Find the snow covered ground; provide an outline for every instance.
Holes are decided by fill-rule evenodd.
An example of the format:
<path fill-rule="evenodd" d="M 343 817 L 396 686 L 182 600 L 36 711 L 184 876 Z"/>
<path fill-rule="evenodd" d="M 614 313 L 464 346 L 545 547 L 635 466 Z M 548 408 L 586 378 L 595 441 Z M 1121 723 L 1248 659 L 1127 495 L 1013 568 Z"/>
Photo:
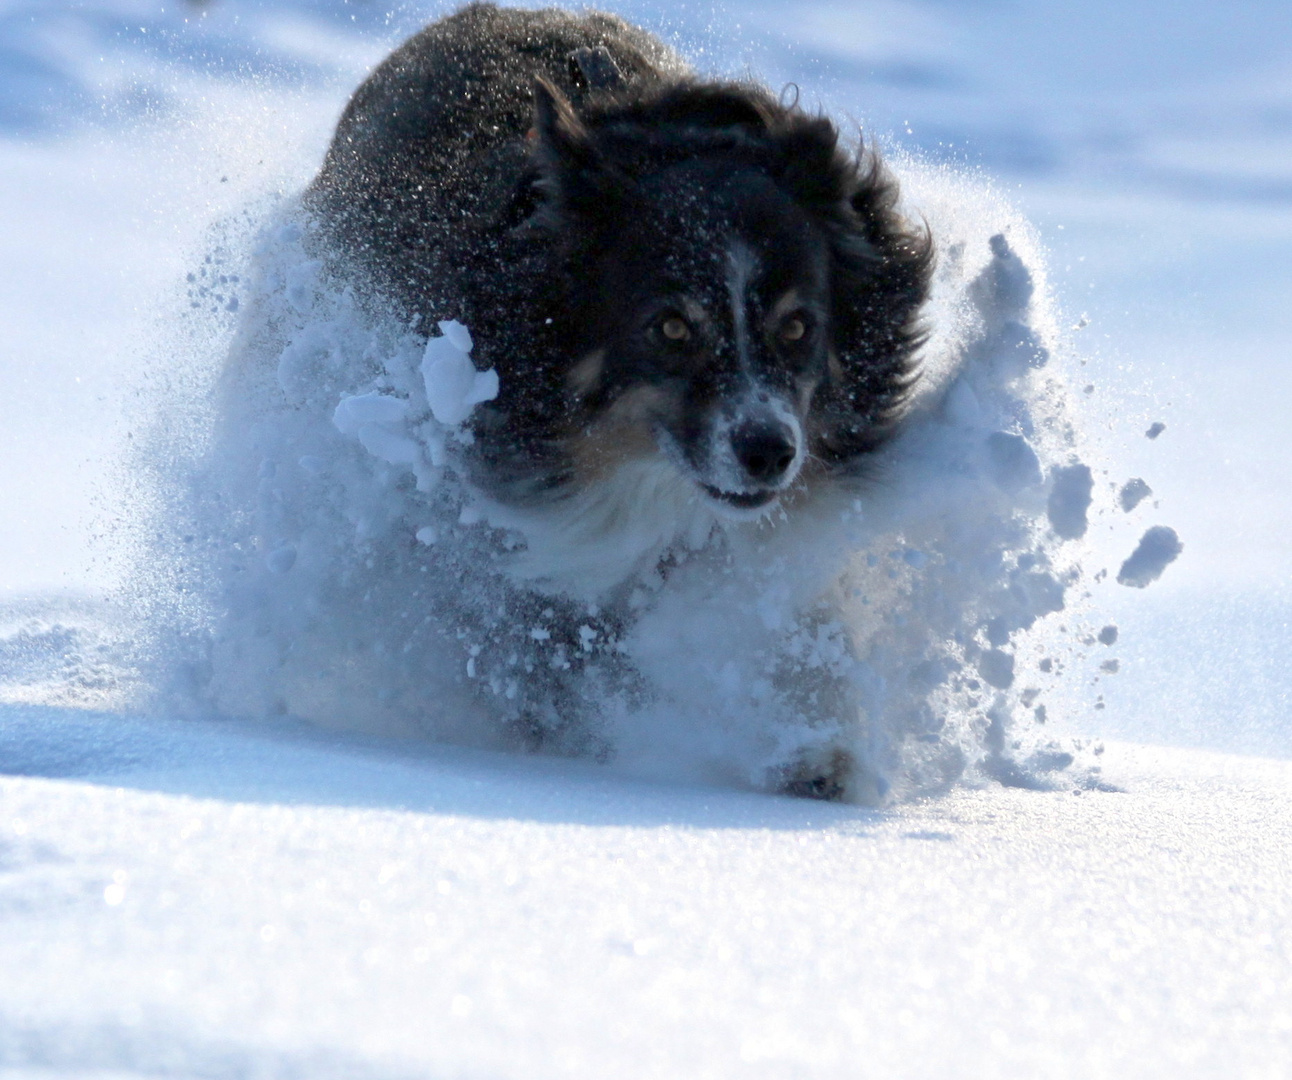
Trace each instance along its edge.
<path fill-rule="evenodd" d="M 0 783 L 5 816 L 0 838 L 0 1055 L 15 1067 L 0 1076 L 365 1077 L 971 1077 L 1283 1076 L 1292 1050 L 1292 995 L 1288 995 L 1292 764 L 1165 749 L 1109 749 L 1106 772 L 1125 792 L 1051 793 L 969 788 L 892 813 L 611 779 L 595 766 L 444 750 L 318 743 L 293 734 L 156 725 L 31 709 L 6 716 L 0 751 L 23 772 Z"/>
<path fill-rule="evenodd" d="M 143 421 L 135 395 L 215 220 L 299 187 L 316 163 L 344 96 L 389 46 L 441 8 L 338 1 L 2 0 L 0 13 L 0 589 L 0 876 L 0 1077 L 105 1077 L 981 1076 L 1285 1076 L 1292 1072 L 1292 686 L 1286 556 L 1291 515 L 1288 346 L 1292 338 L 1292 12 L 1283 3 L 949 5 L 927 2 L 726 4 L 673 11 L 637 1 L 618 10 L 665 33 L 709 70 L 752 69 L 882 133 L 889 149 L 983 173 L 1033 217 L 1051 253 L 1050 279 L 1080 342 L 1108 483 L 1139 475 L 1154 492 L 1135 512 L 1098 518 L 1091 560 L 1112 570 L 1091 601 L 1119 630 L 1117 672 L 1069 689 L 1050 726 L 1098 743 L 1101 789 L 1050 793 L 977 785 L 878 812 L 625 778 L 595 766 L 219 722 L 150 720 L 85 707 L 112 703 L 125 681 L 98 599 L 124 572 L 112 542 L 125 506 L 111 465 Z M 1179 530 L 1186 554 L 1144 592 L 1112 581 L 1139 532 L 1160 522 Z"/>

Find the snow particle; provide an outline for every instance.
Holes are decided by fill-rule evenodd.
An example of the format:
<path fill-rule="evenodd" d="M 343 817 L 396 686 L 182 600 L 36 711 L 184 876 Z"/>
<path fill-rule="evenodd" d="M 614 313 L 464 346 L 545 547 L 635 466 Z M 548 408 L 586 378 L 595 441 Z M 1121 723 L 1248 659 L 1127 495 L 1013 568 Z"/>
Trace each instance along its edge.
<path fill-rule="evenodd" d="M 998 649 L 992 649 L 985 652 L 980 658 L 977 665 L 978 672 L 989 685 L 997 689 L 1008 689 L 1014 681 L 1014 666 L 1015 660 L 1013 656 Z"/>
<path fill-rule="evenodd" d="M 1152 424 L 1145 432 L 1145 436 L 1150 440 L 1154 440 L 1165 431 L 1166 425 L 1159 421 Z"/>
<path fill-rule="evenodd" d="M 1165 526 L 1154 526 L 1145 532 L 1132 555 L 1123 564 L 1116 579 L 1119 583 L 1130 587 L 1144 588 L 1160 577 L 1166 566 L 1173 562 L 1184 549 L 1175 530 Z"/>
<path fill-rule="evenodd" d="M 1102 628 L 1098 635 L 1099 642 L 1106 646 L 1111 646 L 1118 640 L 1119 634 L 1118 628 L 1114 624 L 1109 624 Z"/>
<path fill-rule="evenodd" d="M 283 543 L 266 557 L 266 565 L 273 573 L 284 574 L 290 571 L 296 563 L 297 557 L 297 550 L 295 546 L 289 543 Z"/>
<path fill-rule="evenodd" d="M 1143 479 L 1137 477 L 1128 480 L 1119 493 L 1119 501 L 1124 512 L 1129 512 L 1136 508 L 1141 502 L 1152 494 L 1152 490 Z"/>

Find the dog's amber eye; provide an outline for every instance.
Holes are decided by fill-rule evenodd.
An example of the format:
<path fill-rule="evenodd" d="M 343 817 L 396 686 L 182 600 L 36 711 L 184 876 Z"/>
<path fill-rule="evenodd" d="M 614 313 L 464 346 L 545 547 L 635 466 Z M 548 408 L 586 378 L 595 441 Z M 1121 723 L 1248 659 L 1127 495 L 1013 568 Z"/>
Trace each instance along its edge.
<path fill-rule="evenodd" d="M 682 342 L 689 338 L 691 331 L 686 321 L 678 316 L 668 316 L 660 325 L 660 330 L 666 339 L 673 342 Z"/>
<path fill-rule="evenodd" d="M 806 336 L 807 326 L 803 318 L 796 316 L 791 316 L 782 322 L 779 333 L 783 341 L 790 342 L 798 342 Z"/>

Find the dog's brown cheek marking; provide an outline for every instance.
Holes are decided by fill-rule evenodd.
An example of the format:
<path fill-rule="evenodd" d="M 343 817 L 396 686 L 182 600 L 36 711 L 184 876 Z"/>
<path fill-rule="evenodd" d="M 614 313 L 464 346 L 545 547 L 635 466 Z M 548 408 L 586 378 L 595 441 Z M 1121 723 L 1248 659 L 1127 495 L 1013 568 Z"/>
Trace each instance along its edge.
<path fill-rule="evenodd" d="M 598 348 L 589 353 L 571 368 L 567 376 L 567 381 L 570 389 L 576 396 L 583 397 L 595 390 L 600 380 L 604 367 L 606 352 L 605 348 Z"/>
<path fill-rule="evenodd" d="M 836 351 L 832 347 L 828 353 L 828 359 L 827 364 L 830 377 L 842 386 L 844 379 L 844 371 Z"/>
<path fill-rule="evenodd" d="M 669 412 L 669 396 L 657 387 L 643 386 L 626 391 L 603 413 L 583 429 L 568 436 L 567 441 L 577 487 L 583 487 L 609 477 L 622 465 L 630 461 L 643 459 L 659 454 L 654 433 L 656 420 Z"/>

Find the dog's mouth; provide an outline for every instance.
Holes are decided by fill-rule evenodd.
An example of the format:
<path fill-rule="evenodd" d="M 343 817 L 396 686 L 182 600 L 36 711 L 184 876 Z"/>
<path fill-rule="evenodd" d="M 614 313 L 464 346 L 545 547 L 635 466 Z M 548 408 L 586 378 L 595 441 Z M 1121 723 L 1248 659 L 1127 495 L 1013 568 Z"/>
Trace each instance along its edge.
<path fill-rule="evenodd" d="M 714 500 L 740 510 L 753 510 L 762 508 L 772 503 L 781 494 L 780 490 L 764 490 L 756 492 L 733 492 L 725 491 L 704 482 L 701 487 Z"/>

